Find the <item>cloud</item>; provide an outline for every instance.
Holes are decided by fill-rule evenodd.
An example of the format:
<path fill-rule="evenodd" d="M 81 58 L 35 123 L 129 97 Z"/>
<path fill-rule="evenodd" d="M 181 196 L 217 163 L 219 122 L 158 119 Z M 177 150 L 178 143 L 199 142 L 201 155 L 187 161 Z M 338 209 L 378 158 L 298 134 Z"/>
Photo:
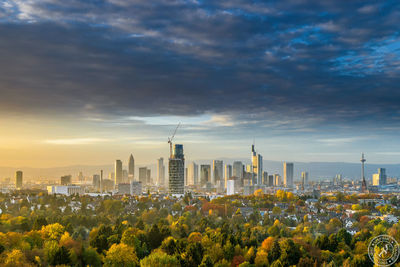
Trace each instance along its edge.
<path fill-rule="evenodd" d="M 336 1 L 280 1 L 274 4 L 264 1 L 244 1 L 236 0 L 227 2 L 205 1 L 78 1 L 47 0 L 43 1 L 6 1 L 0 8 L 0 12 L 8 15 L 0 19 L 0 32 L 2 39 L 0 46 L 0 93 L 0 111 L 4 114 L 34 114 L 83 119 L 95 123 L 110 123 L 122 125 L 162 124 L 160 120 L 179 120 L 201 129 L 208 120 L 210 125 L 235 127 L 238 131 L 248 127 L 278 128 L 286 133 L 295 132 L 309 132 L 330 127 L 363 126 L 395 126 L 399 124 L 399 60 L 397 14 L 399 3 L 390 1 L 377 7 L 373 1 L 353 1 L 347 4 Z"/>
<path fill-rule="evenodd" d="M 57 145 L 87 145 L 105 142 L 106 142 L 110 141 L 108 139 L 96 138 L 73 138 L 69 139 L 56 139 L 44 140 L 43 142 L 48 144 Z"/>

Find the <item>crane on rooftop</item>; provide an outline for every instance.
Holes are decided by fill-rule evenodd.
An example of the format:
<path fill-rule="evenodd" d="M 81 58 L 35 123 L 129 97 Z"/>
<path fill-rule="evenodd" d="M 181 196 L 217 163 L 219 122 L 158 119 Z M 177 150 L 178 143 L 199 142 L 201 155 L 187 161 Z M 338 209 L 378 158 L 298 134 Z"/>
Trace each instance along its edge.
<path fill-rule="evenodd" d="M 172 136 L 170 137 L 168 137 L 168 142 L 170 146 L 170 158 L 172 158 L 172 142 L 175 135 L 181 123 L 179 122 L 176 128 L 175 129 L 175 130 Z"/>

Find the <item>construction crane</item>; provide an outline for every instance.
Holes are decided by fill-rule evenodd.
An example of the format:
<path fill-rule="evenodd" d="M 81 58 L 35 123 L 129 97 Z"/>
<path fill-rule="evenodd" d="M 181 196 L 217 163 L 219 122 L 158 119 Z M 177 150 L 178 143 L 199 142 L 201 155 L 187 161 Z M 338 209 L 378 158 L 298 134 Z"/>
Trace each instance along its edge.
<path fill-rule="evenodd" d="M 170 158 L 172 158 L 172 141 L 177 131 L 177 130 L 181 123 L 178 123 L 177 127 L 176 127 L 174 132 L 172 136 L 170 137 L 168 137 L 168 142 L 170 146 Z"/>

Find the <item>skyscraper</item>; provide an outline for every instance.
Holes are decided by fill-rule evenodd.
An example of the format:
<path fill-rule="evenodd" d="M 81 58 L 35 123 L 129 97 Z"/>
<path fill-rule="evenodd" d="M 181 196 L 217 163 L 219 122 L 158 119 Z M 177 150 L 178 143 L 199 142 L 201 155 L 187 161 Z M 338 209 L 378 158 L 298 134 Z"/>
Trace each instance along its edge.
<path fill-rule="evenodd" d="M 223 161 L 221 160 L 213 160 L 213 170 L 212 183 L 216 186 L 220 188 L 225 188 L 225 182 L 223 178 Z"/>
<path fill-rule="evenodd" d="M 141 182 L 142 186 L 146 186 L 147 184 L 147 167 L 140 167 L 139 170 L 139 181 Z"/>
<path fill-rule="evenodd" d="M 200 168 L 200 182 L 201 186 L 205 186 L 208 182 L 211 182 L 211 166 L 207 164 L 208 165 L 201 165 Z"/>
<path fill-rule="evenodd" d="M 100 193 L 103 193 L 103 186 L 104 188 L 103 183 L 103 170 L 101 170 L 100 173 Z"/>
<path fill-rule="evenodd" d="M 282 185 L 281 176 L 278 174 L 274 174 L 274 186 L 277 186 L 278 187 Z"/>
<path fill-rule="evenodd" d="M 263 176 L 262 177 L 263 167 L 263 159 L 261 155 L 257 153 L 256 154 L 255 146 L 253 143 L 252 148 L 252 158 L 251 156 L 252 164 L 252 183 L 255 184 L 261 185 Z"/>
<path fill-rule="evenodd" d="M 361 160 L 362 166 L 362 174 L 361 172 L 362 177 L 361 192 L 366 193 L 367 191 L 367 186 L 365 178 L 364 168 L 364 164 L 366 160 L 364 157 L 364 153 L 362 153 L 362 156 L 360 162 Z"/>
<path fill-rule="evenodd" d="M 227 185 L 227 181 L 232 177 L 232 165 L 226 164 L 225 167 L 225 174 L 224 187 L 228 186 Z"/>
<path fill-rule="evenodd" d="M 123 182 L 122 179 L 122 161 L 120 160 L 116 160 L 115 165 L 115 186 L 119 185 L 118 184 Z"/>
<path fill-rule="evenodd" d="M 22 189 L 23 183 L 23 172 L 21 171 L 16 171 L 15 176 L 15 185 L 16 189 Z"/>
<path fill-rule="evenodd" d="M 240 181 L 243 179 L 243 163 L 239 161 L 235 161 L 234 163 L 233 161 L 233 176 L 237 177 Z"/>
<path fill-rule="evenodd" d="M 151 169 L 147 169 L 146 176 L 146 180 L 148 185 L 152 184 L 151 173 Z"/>
<path fill-rule="evenodd" d="M 170 158 L 169 159 L 169 193 L 172 194 L 184 194 L 184 175 L 185 169 L 184 160 L 183 145 L 179 144 L 175 144 L 174 147 L 173 152 Z"/>
<path fill-rule="evenodd" d="M 304 170 L 301 174 L 301 183 L 303 191 L 304 189 L 308 184 L 309 175 L 308 172 L 304 172 Z"/>
<path fill-rule="evenodd" d="M 123 169 L 122 172 L 122 179 L 123 183 L 129 183 L 129 179 L 128 170 Z"/>
<path fill-rule="evenodd" d="M 272 175 L 268 175 L 268 186 L 272 187 L 273 185 L 274 187 L 274 176 Z"/>
<path fill-rule="evenodd" d="M 164 186 L 165 178 L 165 170 L 164 161 L 163 157 L 162 157 L 157 160 L 157 184 L 160 186 Z"/>
<path fill-rule="evenodd" d="M 128 172 L 129 180 L 132 181 L 134 180 L 134 176 L 135 168 L 134 158 L 132 154 L 131 154 L 129 159 L 128 168 Z"/>
<path fill-rule="evenodd" d="M 289 163 L 285 162 L 283 163 L 284 181 L 284 187 L 289 187 L 289 188 L 293 187 L 293 181 L 294 165 L 293 163 Z"/>
<path fill-rule="evenodd" d="M 376 186 L 386 185 L 387 183 L 386 169 L 384 168 L 378 168 L 378 172 L 377 174 L 373 174 L 373 185 Z"/>
<path fill-rule="evenodd" d="M 192 162 L 188 167 L 188 182 L 187 180 L 188 185 L 195 185 L 197 186 L 199 181 L 198 180 L 198 165 L 194 162 Z"/>
<path fill-rule="evenodd" d="M 269 182 L 268 177 L 268 172 L 264 171 L 263 170 L 262 178 L 263 176 L 262 183 L 264 185 L 268 185 L 268 180 Z"/>

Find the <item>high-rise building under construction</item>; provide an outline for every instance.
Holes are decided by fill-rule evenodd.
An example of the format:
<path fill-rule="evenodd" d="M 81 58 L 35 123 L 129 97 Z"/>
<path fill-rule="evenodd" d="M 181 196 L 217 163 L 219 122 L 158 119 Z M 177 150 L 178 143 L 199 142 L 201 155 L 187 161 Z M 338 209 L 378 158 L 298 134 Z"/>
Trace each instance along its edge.
<path fill-rule="evenodd" d="M 184 194 L 184 175 L 185 169 L 183 149 L 183 145 L 181 144 L 175 144 L 174 147 L 172 154 L 169 159 L 169 193 L 172 194 Z"/>

